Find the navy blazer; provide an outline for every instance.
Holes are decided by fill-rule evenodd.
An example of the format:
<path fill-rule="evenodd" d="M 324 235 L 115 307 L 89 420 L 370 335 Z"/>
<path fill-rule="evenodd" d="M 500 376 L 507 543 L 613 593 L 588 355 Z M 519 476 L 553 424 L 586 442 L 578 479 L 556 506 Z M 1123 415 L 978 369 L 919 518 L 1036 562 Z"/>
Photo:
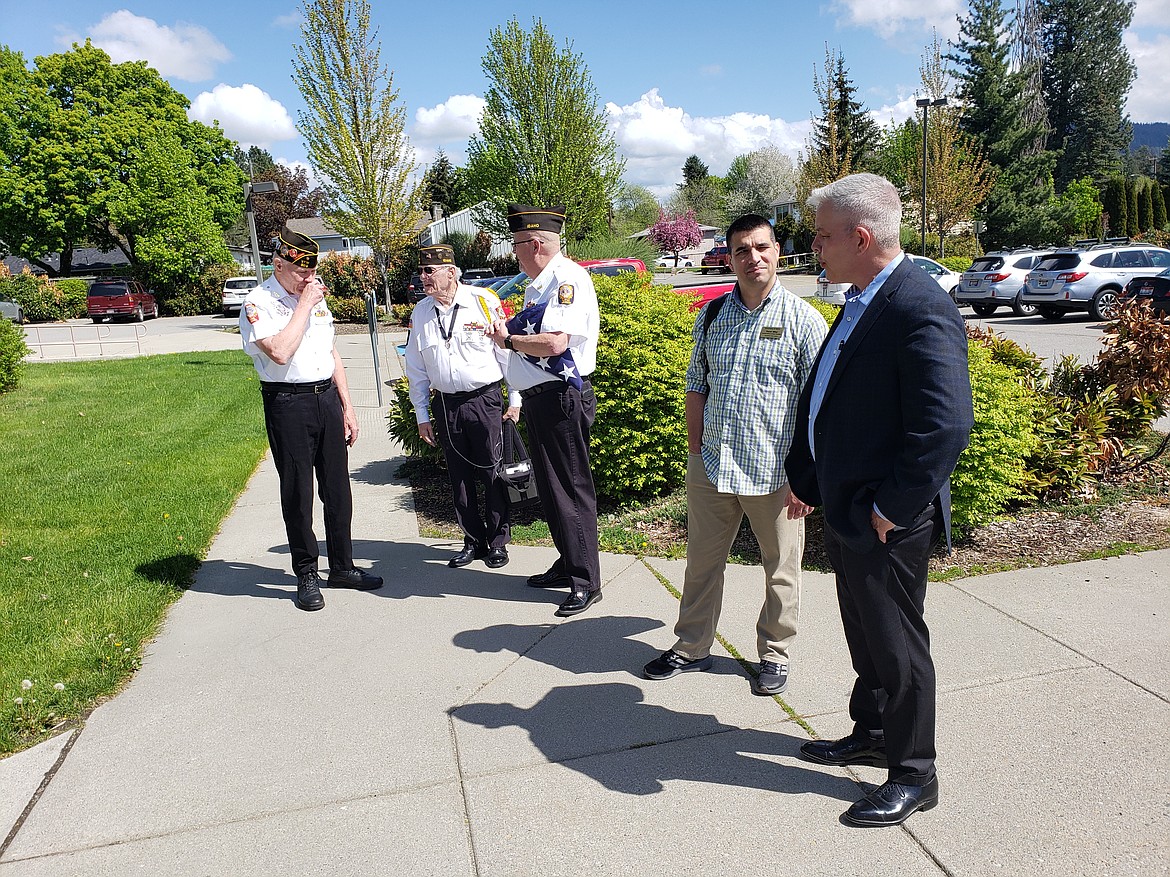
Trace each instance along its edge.
<path fill-rule="evenodd" d="M 874 504 L 896 525 L 907 526 L 936 498 L 940 500 L 948 541 L 950 533 L 950 474 L 967 443 L 973 420 L 965 325 L 954 303 L 932 278 L 906 257 L 884 282 L 854 328 L 837 361 L 815 423 L 815 462 L 808 445 L 808 417 L 812 387 L 826 347 L 822 348 L 799 401 L 794 442 L 784 464 L 793 493 L 805 503 L 824 506 L 825 520 L 851 550 L 865 554 L 879 544 L 869 516 Z"/>

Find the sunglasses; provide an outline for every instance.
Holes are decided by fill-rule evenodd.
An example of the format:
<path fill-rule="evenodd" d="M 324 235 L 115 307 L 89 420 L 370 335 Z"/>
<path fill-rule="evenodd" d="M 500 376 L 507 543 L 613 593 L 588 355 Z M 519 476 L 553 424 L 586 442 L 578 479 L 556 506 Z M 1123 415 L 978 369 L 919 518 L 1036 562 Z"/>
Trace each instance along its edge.
<path fill-rule="evenodd" d="M 419 274 L 431 275 L 436 271 L 442 268 L 453 267 L 451 266 L 427 266 L 419 268 Z"/>

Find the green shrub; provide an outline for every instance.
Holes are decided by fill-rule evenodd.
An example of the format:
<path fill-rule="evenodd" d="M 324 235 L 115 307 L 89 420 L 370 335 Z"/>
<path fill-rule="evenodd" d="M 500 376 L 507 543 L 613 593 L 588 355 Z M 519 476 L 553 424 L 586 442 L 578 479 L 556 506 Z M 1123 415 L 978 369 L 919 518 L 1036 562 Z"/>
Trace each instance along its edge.
<path fill-rule="evenodd" d="M 510 253 L 502 256 L 490 258 L 488 261 L 488 266 L 497 277 L 509 277 L 520 273 L 519 265 L 515 255 Z"/>
<path fill-rule="evenodd" d="M 379 295 L 382 288 L 382 280 L 375 261 L 371 258 L 365 258 L 344 253 L 334 253 L 320 260 L 318 266 L 318 274 L 332 296 L 343 299 L 360 298 L 367 294 Z"/>
<path fill-rule="evenodd" d="M 397 440 L 408 456 L 437 463 L 443 459 L 441 449 L 426 444 L 419 436 L 417 419 L 409 394 L 409 380 L 404 376 L 393 383 L 394 399 L 386 415 L 388 432 Z"/>
<path fill-rule="evenodd" d="M 666 493 L 684 483 L 686 454 L 684 376 L 691 354 L 691 334 L 695 317 L 689 308 L 690 298 L 652 283 L 650 275 L 630 272 L 611 277 L 593 276 L 601 313 L 601 341 L 592 380 L 597 396 L 597 414 L 591 437 L 592 468 L 599 495 L 612 503 Z"/>
<path fill-rule="evenodd" d="M 62 298 L 66 318 L 78 318 L 87 316 L 87 296 L 89 285 L 87 281 L 77 278 L 66 278 L 56 281 L 56 286 Z"/>
<path fill-rule="evenodd" d="M 236 276 L 240 269 L 235 263 L 212 265 L 204 269 L 192 286 L 180 292 L 157 292 L 162 313 L 169 316 L 191 316 L 219 312 L 222 308 L 222 295 L 224 282 L 229 277 Z"/>
<path fill-rule="evenodd" d="M 950 255 L 938 261 L 952 271 L 962 273 L 968 270 L 973 263 L 973 259 L 966 256 L 960 256 Z"/>
<path fill-rule="evenodd" d="M 817 310 L 825 319 L 831 327 L 842 307 L 828 303 L 814 297 L 807 297 L 804 300 Z"/>
<path fill-rule="evenodd" d="M 21 305 L 26 318 L 30 322 L 51 322 L 64 320 L 72 316 L 67 290 L 63 290 L 43 275 L 35 275 L 27 271 L 0 280 L 0 288 L 14 301 Z"/>
<path fill-rule="evenodd" d="M 333 315 L 335 322 L 346 323 L 366 323 L 368 319 L 365 298 L 341 298 L 331 295 L 326 295 L 326 302 Z"/>
<path fill-rule="evenodd" d="M 9 392 L 18 386 L 24 366 L 24 357 L 31 352 L 25 343 L 23 331 L 9 320 L 0 318 L 0 393 Z"/>
<path fill-rule="evenodd" d="M 1037 448 L 1036 416 L 1040 403 L 1032 389 L 1030 375 L 997 361 L 991 349 L 975 340 L 969 345 L 968 358 L 974 410 L 974 424 L 968 446 L 959 459 L 951 479 L 953 524 L 958 532 L 967 532 L 995 518 L 1013 502 L 1027 497 L 1030 480 L 1023 460 Z"/>
<path fill-rule="evenodd" d="M 412 312 L 415 304 L 394 304 L 391 308 L 392 321 L 402 326 L 408 326 Z"/>

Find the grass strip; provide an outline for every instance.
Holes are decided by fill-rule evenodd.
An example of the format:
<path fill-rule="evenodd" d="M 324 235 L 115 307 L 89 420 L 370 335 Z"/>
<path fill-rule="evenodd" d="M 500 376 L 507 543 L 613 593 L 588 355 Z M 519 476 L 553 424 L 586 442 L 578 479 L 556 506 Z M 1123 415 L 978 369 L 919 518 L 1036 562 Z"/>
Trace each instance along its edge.
<path fill-rule="evenodd" d="M 257 381 L 250 361 L 242 352 L 226 351 L 105 361 L 29 365 L 18 389 L 0 397 L 0 481 L 4 500 L 0 508 L 0 755 L 27 747 L 80 716 L 124 684 L 138 664 L 142 646 L 154 635 L 170 603 L 187 587 L 224 519 L 267 448 Z"/>

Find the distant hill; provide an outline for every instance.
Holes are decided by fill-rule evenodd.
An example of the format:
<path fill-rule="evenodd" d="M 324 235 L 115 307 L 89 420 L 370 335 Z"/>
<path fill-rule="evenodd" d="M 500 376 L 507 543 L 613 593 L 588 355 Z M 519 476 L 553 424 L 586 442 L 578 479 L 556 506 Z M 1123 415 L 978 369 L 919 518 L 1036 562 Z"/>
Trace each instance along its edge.
<path fill-rule="evenodd" d="M 1166 148 L 1170 139 L 1170 122 L 1156 122 L 1154 123 L 1133 123 L 1133 136 L 1130 146 L 1131 151 L 1135 150 L 1144 145 L 1157 152 Z"/>

